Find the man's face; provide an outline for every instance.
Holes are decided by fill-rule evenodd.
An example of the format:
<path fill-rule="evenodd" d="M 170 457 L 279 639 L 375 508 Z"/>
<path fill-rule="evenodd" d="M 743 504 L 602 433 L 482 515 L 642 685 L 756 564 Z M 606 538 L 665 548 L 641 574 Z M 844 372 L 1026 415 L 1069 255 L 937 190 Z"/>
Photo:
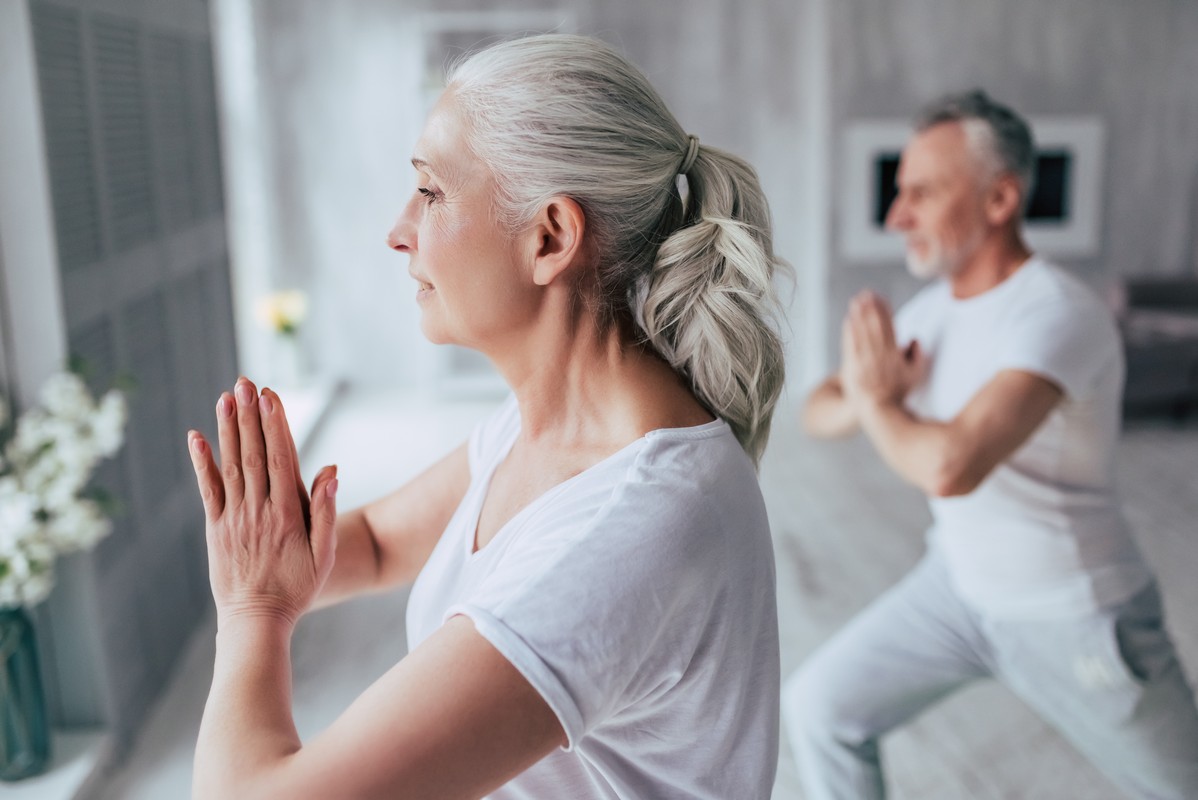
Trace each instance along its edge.
<path fill-rule="evenodd" d="M 898 193 L 886 217 L 886 227 L 905 234 L 907 263 L 910 273 L 920 278 L 949 277 L 960 272 L 978 250 L 987 232 L 980 167 L 970 149 L 963 126 L 957 122 L 946 122 L 915 134 L 904 150 L 897 175 Z"/>

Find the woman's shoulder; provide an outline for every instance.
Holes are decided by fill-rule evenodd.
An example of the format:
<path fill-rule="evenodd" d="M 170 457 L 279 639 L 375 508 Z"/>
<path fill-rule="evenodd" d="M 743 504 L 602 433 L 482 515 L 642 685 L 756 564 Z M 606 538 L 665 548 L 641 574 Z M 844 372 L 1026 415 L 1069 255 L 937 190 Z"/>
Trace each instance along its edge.
<path fill-rule="evenodd" d="M 754 466 L 726 422 L 718 420 L 697 427 L 657 429 L 558 488 L 525 522 L 524 545 L 535 549 L 552 548 L 563 558 L 574 558 L 594 547 L 626 553 L 629 558 L 691 559 L 713 554 L 713 548 L 695 546 L 706 539 L 721 550 L 726 539 L 756 538 L 768 543 L 768 524 Z"/>
<path fill-rule="evenodd" d="M 751 486 L 754 494 L 758 494 L 755 466 L 728 423 L 720 418 L 706 424 L 683 428 L 669 428 L 652 431 L 645 436 L 645 445 L 638 454 L 627 479 L 628 485 L 656 487 L 658 491 L 674 492 L 684 495 L 720 496 L 727 493 L 736 494 Z"/>
<path fill-rule="evenodd" d="M 722 419 L 707 424 L 689 428 L 667 429 L 651 432 L 646 438 L 646 444 L 631 469 L 624 486 L 623 500 L 631 506 L 642 504 L 669 511 L 663 527 L 667 529 L 682 528 L 689 539 L 708 531 L 719 533 L 727 526 L 753 523 L 766 532 L 764 505 L 754 465 L 729 425 Z"/>
<path fill-rule="evenodd" d="M 657 560 L 662 564 L 685 564 L 705 572 L 704 562 L 718 570 L 730 550 L 740 550 L 736 558 L 749 560 L 770 550 L 768 521 L 754 466 L 726 421 L 719 420 L 699 426 L 650 431 L 628 462 L 605 500 L 581 534 L 625 553 L 630 559 Z"/>

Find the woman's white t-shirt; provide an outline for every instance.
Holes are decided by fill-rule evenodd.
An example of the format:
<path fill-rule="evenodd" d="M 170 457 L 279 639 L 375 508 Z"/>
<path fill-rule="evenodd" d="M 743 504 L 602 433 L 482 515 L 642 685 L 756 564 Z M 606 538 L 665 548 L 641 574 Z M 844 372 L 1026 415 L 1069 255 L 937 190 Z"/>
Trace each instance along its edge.
<path fill-rule="evenodd" d="M 453 615 L 463 614 L 524 676 L 557 714 L 568 743 L 489 796 L 495 800 L 522 798 L 746 798 L 767 798 L 771 794 L 778 753 L 779 652 L 773 555 L 766 513 L 753 467 L 725 421 L 689 428 L 656 430 L 545 493 L 504 525 L 484 548 L 473 551 L 477 522 L 492 474 L 512 446 L 521 427 L 517 403 L 511 398 L 469 438 L 470 487 L 412 590 L 407 615 L 409 646 L 412 650 Z"/>

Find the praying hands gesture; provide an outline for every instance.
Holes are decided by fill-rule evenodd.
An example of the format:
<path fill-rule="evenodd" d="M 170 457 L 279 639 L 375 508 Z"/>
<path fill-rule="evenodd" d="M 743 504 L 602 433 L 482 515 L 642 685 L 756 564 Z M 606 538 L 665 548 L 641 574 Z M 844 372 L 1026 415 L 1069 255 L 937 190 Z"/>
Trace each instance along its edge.
<path fill-rule="evenodd" d="M 210 582 L 221 626 L 233 616 L 275 617 L 292 626 L 311 604 L 330 573 L 334 562 L 336 467 L 326 466 L 315 476 L 310 497 L 302 482 L 297 454 L 280 398 L 267 388 L 259 396 L 253 383 L 242 377 L 232 393 L 222 393 L 217 405 L 220 458 L 219 470 L 211 448 L 199 432 L 188 433 L 189 451 L 205 510 Z"/>
<path fill-rule="evenodd" d="M 524 676 L 462 616 L 454 616 L 365 692 L 322 734 L 302 742 L 291 711 L 291 638 L 297 619 L 311 606 L 332 572 L 336 547 L 336 468 L 328 465 L 317 474 L 309 494 L 301 480 L 295 447 L 279 397 L 243 378 L 218 400 L 219 468 L 209 445 L 197 431 L 188 432 L 188 447 L 205 510 L 210 579 L 218 616 L 213 680 L 196 743 L 193 798 L 393 796 L 468 798 L 482 797 L 566 742 L 555 714 Z M 437 504 L 438 493 L 415 481 L 420 500 L 398 516 L 402 521 L 431 519 L 419 509 Z M 361 553 L 362 513 L 350 511 L 342 534 L 351 545 L 356 529 Z M 445 463 L 465 469 L 464 449 Z M 430 529 L 439 533 L 444 521 L 438 512 Z M 429 471 L 435 480 L 444 480 L 444 471 Z"/>
<path fill-rule="evenodd" d="M 899 405 L 909 392 L 924 379 L 928 360 L 915 340 L 903 350 L 898 346 L 893 326 L 891 309 L 885 300 L 873 292 L 864 291 L 854 297 L 843 323 L 842 338 L 842 364 L 840 378 L 845 397 L 858 410 L 866 402 Z"/>

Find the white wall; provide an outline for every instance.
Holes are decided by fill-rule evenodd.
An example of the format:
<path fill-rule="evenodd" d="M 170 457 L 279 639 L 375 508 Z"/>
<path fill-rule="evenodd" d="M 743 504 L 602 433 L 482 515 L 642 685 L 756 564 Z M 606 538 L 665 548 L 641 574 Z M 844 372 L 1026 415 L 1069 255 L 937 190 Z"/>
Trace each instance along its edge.
<path fill-rule="evenodd" d="M 684 125 L 704 141 L 742 154 L 758 168 L 774 213 L 777 252 L 797 269 L 797 287 L 782 286 L 790 314 L 790 388 L 806 385 L 832 363 L 841 313 L 852 293 L 868 284 L 901 301 L 916 288 L 899 263 L 864 264 L 849 262 L 835 243 L 836 210 L 843 188 L 840 137 L 853 120 L 883 117 L 907 120 L 919 106 L 945 91 L 981 86 L 1027 115 L 1097 115 L 1107 124 L 1099 255 L 1067 264 L 1098 286 L 1125 275 L 1172 273 L 1198 268 L 1198 169 L 1193 151 L 1198 129 L 1198 5 L 1188 0 L 747 0 L 592 0 L 481 2 L 474 0 L 358 0 L 333 4 L 313 0 L 273 0 L 256 4 L 258 77 L 270 148 L 269 272 L 312 285 L 317 316 L 311 329 L 322 364 L 357 381 L 415 386 L 435 372 L 436 355 L 419 334 L 403 259 L 385 251 L 380 241 L 411 185 L 407 159 L 423 110 L 410 76 L 418 73 L 420 7 L 440 11 L 558 8 L 573 12 L 579 31 L 611 40 L 646 71 Z"/>
<path fill-rule="evenodd" d="M 407 260 L 385 248 L 383 239 L 414 185 L 409 159 L 423 115 L 417 14 L 412 3 L 365 1 L 330 4 L 319 0 L 255 3 L 251 10 L 239 0 L 215 4 L 225 57 L 242 62 L 221 78 L 226 101 L 237 105 L 225 125 L 226 156 L 231 167 L 230 198 L 234 267 L 241 290 L 239 313 L 243 370 L 264 380 L 271 380 L 269 337 L 254 322 L 251 305 L 258 296 L 273 289 L 299 287 L 309 291 L 311 316 L 301 335 L 318 370 L 360 383 L 417 386 L 428 374 L 432 348 L 420 336 Z M 240 25 L 233 43 L 226 39 L 229 24 Z M 225 50 L 230 43 L 240 48 L 236 54 Z M 251 218 L 238 218 L 239 205 Z"/>
<path fill-rule="evenodd" d="M 909 119 L 919 106 L 946 92 L 980 87 L 1025 115 L 1095 115 L 1106 127 L 1104 191 L 1100 201 L 1100 245 L 1095 257 L 1063 259 L 1063 263 L 1100 290 L 1124 276 L 1198 272 L 1198 149 L 1198 5 L 1188 0 L 1002 0 L 840 0 L 832 3 L 827 34 L 833 44 L 829 75 L 832 128 L 837 135 L 853 120 L 883 117 Z M 898 262 L 876 265 L 853 263 L 834 249 L 829 267 L 829 350 L 836 345 L 839 317 L 852 294 L 868 284 L 901 300 L 917 287 Z M 834 215 L 843 185 L 834 185 L 829 209 Z M 834 164 L 844 155 L 837 149 Z"/>
<path fill-rule="evenodd" d="M 423 119 L 420 3 L 367 0 L 330 4 L 314 0 L 273 0 L 254 4 L 255 89 L 262 130 L 249 133 L 226 121 L 226 150 L 233 173 L 236 149 L 265 156 L 247 168 L 268 182 L 269 209 L 258 208 L 249 234 L 260 238 L 248 262 L 236 244 L 245 220 L 232 220 L 235 269 L 255 272 L 250 291 L 263 291 L 263 271 L 277 284 L 294 283 L 310 287 L 315 315 L 308 333 L 322 367 L 359 383 L 417 386 L 436 375 L 438 354 L 420 335 L 405 259 L 384 249 L 382 239 L 411 189 L 413 177 L 408 159 Z M 596 34 L 618 45 L 649 74 L 682 122 L 705 142 L 735 151 L 759 166 L 778 221 L 777 246 L 782 257 L 795 261 L 801 238 L 798 216 L 799 127 L 797 6 L 789 0 L 756 0 L 743 10 L 724 0 L 664 0 L 650 4 L 620 0 L 591 3 L 513 2 L 482 4 L 449 0 L 427 5 L 442 14 L 458 11 L 548 11 L 547 18 L 574 18 L 580 32 Z M 239 348 L 247 370 L 268 368 L 245 338 L 259 335 L 250 329 Z M 228 2 L 217 2 L 218 22 Z M 235 215 L 239 198 L 230 197 Z M 787 284 L 787 302 L 795 295 Z"/>

